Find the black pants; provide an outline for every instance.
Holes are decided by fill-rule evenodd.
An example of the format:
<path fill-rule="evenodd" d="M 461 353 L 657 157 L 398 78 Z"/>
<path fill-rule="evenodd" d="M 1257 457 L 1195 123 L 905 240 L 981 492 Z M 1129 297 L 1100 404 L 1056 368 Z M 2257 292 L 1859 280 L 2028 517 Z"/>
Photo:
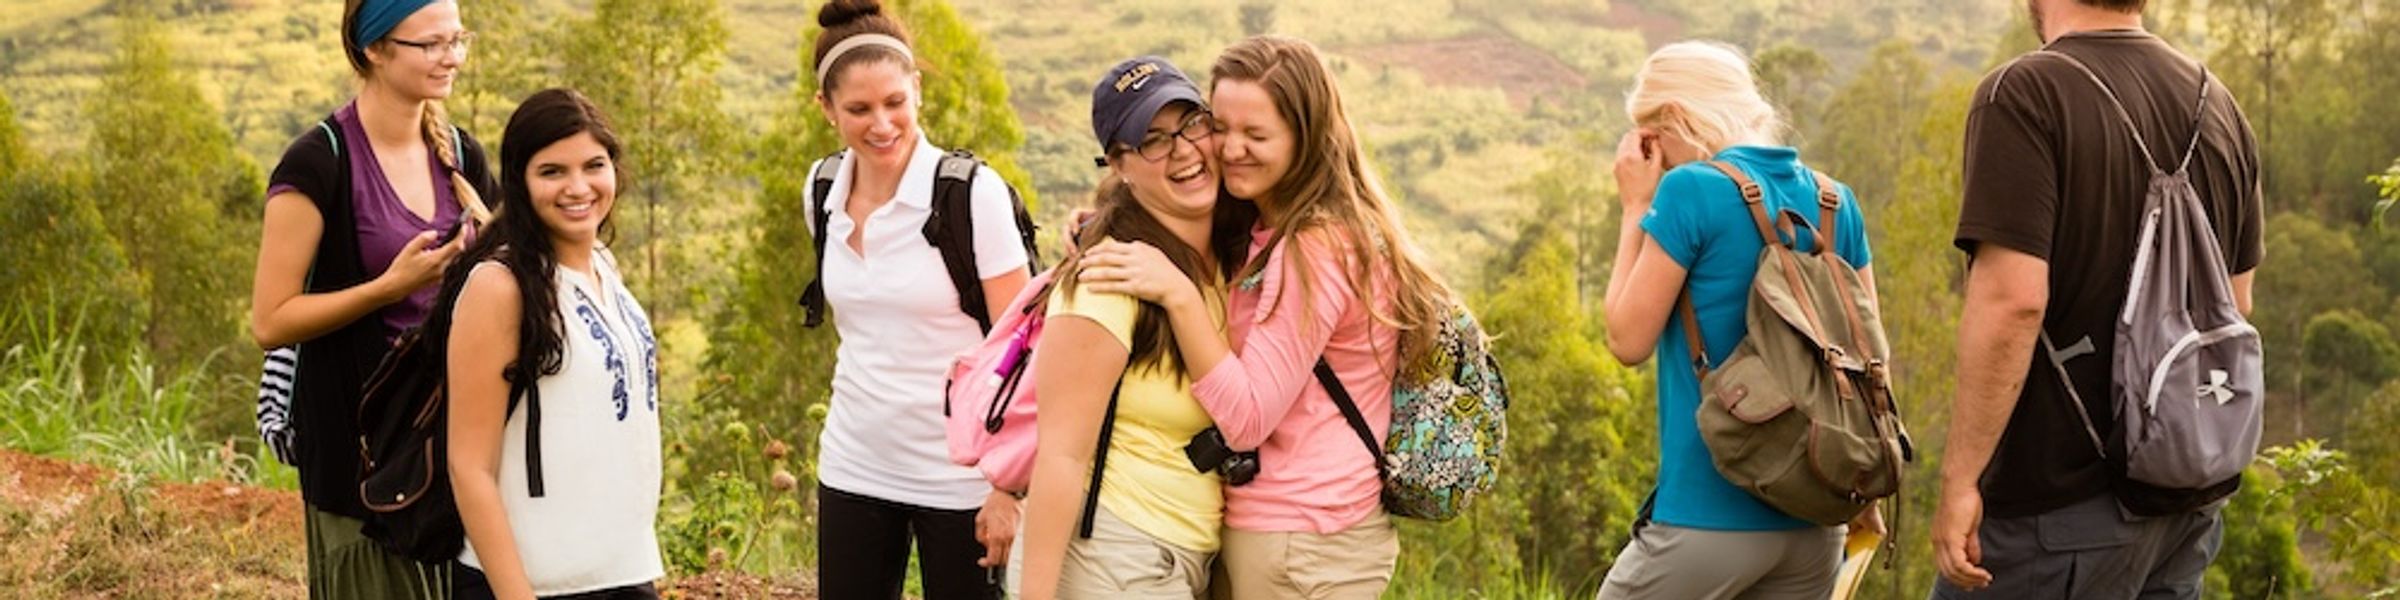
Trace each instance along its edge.
<path fill-rule="evenodd" d="M 462 563 L 453 563 L 452 600 L 496 600 L 496 596 L 483 572 Z M 659 600 L 659 595 L 652 582 L 639 585 L 557 596 L 542 596 L 543 600 Z"/>
<path fill-rule="evenodd" d="M 820 485 L 818 492 L 820 516 L 818 538 L 818 585 L 825 600 L 897 600 L 901 595 L 913 539 L 915 545 L 926 600 L 984 600 L 1000 598 L 999 570 L 977 566 L 985 551 L 975 537 L 976 510 L 940 510 L 914 506 L 841 491 Z"/>

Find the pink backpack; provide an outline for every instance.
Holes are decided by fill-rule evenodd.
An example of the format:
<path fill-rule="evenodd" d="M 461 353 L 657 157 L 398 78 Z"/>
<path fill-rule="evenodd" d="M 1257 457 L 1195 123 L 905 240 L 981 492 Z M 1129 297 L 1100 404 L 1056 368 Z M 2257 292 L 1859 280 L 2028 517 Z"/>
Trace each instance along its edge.
<path fill-rule="evenodd" d="M 975 347 L 957 357 L 948 375 L 944 410 L 950 458 L 955 464 L 978 468 L 995 488 L 1022 493 L 1029 486 L 1036 448 L 1036 404 L 1031 365 L 1034 349 L 1043 329 L 1055 269 L 1036 274 L 995 320 L 988 336 Z"/>

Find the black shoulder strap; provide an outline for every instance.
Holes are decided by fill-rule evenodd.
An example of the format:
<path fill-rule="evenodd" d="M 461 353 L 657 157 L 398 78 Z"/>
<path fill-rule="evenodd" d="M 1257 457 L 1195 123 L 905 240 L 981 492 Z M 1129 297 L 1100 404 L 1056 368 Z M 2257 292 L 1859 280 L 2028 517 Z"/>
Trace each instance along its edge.
<path fill-rule="evenodd" d="M 962 312 L 975 319 L 983 333 L 990 333 L 992 322 L 976 259 L 972 210 L 973 180 L 982 163 L 966 150 L 956 150 L 943 155 L 938 162 L 932 191 L 931 210 L 922 230 L 927 242 L 939 251 L 946 270 L 956 290 Z"/>
<path fill-rule="evenodd" d="M 1122 373 L 1113 390 L 1102 421 L 1083 510 L 1080 518 L 1079 537 L 1090 540 L 1093 534 L 1099 497 L 1107 458 L 1113 431 L 1114 419 L 1123 382 Z"/>
<path fill-rule="evenodd" d="M 524 399 L 527 409 L 525 459 L 529 496 L 537 498 L 546 496 L 542 464 L 540 436 L 541 429 L 540 394 L 537 381 L 512 382 L 507 414 L 513 414 L 520 398 Z"/>
<path fill-rule="evenodd" d="M 1321 357 L 1313 369 L 1319 382 L 1323 385 L 1350 426 L 1374 458 L 1380 480 L 1389 478 L 1387 459 L 1384 452 L 1360 410 L 1326 360 Z"/>
<path fill-rule="evenodd" d="M 839 151 L 819 161 L 811 176 L 810 196 L 807 201 L 815 271 L 798 303 L 805 309 L 804 326 L 813 328 L 821 325 L 828 308 L 823 289 L 823 271 L 828 222 L 830 217 L 827 201 L 833 187 L 835 169 L 846 155 L 846 151 Z"/>

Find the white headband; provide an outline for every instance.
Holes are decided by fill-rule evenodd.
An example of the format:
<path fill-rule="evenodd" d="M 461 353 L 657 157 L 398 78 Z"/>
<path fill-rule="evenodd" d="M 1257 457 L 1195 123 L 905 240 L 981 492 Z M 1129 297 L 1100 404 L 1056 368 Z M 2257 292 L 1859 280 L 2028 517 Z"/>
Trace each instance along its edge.
<path fill-rule="evenodd" d="M 897 52 L 906 61 L 913 64 L 913 55 L 905 43 L 893 36 L 871 33 L 865 33 L 846 38 L 831 48 L 817 66 L 816 73 L 820 89 L 824 88 L 832 65 L 843 55 L 853 50 L 867 46 L 881 46 Z"/>

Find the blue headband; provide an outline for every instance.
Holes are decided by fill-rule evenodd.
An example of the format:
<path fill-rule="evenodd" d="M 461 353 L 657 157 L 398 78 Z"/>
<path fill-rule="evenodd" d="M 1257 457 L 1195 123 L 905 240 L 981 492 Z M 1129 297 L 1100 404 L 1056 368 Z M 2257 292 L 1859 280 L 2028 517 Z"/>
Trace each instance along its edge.
<path fill-rule="evenodd" d="M 358 9 L 353 37 L 360 53 L 367 46 L 382 39 L 407 18 L 437 0 L 365 0 Z"/>

